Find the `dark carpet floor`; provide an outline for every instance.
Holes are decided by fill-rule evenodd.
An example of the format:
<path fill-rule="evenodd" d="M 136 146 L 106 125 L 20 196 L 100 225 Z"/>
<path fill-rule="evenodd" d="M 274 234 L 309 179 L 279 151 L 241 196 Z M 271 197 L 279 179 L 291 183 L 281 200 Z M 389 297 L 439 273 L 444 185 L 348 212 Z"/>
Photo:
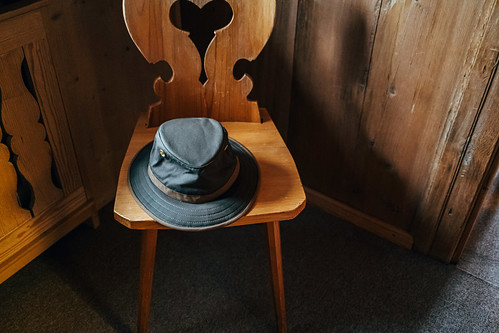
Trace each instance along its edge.
<path fill-rule="evenodd" d="M 460 269 L 478 278 L 488 282 L 499 288 L 499 169 L 485 199 L 470 238 L 457 266 Z"/>
<path fill-rule="evenodd" d="M 296 220 L 281 223 L 288 328 L 290 332 L 499 332 L 499 287 L 457 268 L 400 248 L 312 207 L 308 207 Z M 86 225 L 80 226 L 0 286 L 0 332 L 131 332 L 135 331 L 138 273 L 139 233 L 128 230 L 113 220 L 109 205 L 101 213 L 101 227 L 95 230 Z M 265 230 L 262 224 L 197 233 L 170 231 L 160 232 L 159 237 L 150 325 L 150 332 L 276 332 Z"/>
<path fill-rule="evenodd" d="M 474 228 L 473 233 L 468 243 L 468 246 L 463 253 L 457 267 L 462 270 L 476 277 L 488 282 L 499 288 L 499 212 L 484 211 Z"/>

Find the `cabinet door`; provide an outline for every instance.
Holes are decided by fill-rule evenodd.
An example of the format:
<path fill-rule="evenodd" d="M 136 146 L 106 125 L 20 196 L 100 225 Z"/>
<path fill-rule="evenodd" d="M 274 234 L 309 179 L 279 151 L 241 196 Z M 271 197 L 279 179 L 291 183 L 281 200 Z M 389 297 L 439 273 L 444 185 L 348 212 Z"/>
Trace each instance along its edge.
<path fill-rule="evenodd" d="M 45 36 L 40 8 L 45 2 L 40 2 L 30 6 L 0 15 L 0 196 L 0 283 L 7 278 L 73 228 L 82 221 L 95 213 L 94 206 L 87 198 L 81 181 L 65 113 Z"/>

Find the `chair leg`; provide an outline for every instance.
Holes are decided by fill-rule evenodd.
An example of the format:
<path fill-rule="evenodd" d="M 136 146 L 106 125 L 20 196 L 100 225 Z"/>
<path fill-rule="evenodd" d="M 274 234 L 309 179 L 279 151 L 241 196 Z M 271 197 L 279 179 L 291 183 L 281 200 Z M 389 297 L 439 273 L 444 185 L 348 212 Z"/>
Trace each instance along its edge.
<path fill-rule="evenodd" d="M 269 244 L 270 260 L 272 274 L 274 297 L 279 332 L 283 333 L 287 331 L 286 321 L 284 289 L 282 265 L 281 243 L 279 222 L 279 221 L 266 223 Z"/>
<path fill-rule="evenodd" d="M 141 248 L 139 280 L 138 315 L 137 331 L 141 333 L 147 332 L 148 321 L 149 317 L 152 288 L 155 257 L 158 230 L 144 230 L 142 233 L 142 243 Z"/>

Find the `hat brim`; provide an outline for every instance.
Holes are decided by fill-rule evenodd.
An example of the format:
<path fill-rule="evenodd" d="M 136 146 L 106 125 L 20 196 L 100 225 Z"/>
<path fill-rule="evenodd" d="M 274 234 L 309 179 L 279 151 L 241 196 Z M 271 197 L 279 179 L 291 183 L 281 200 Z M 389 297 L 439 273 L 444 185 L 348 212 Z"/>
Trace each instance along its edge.
<path fill-rule="evenodd" d="M 189 203 L 174 199 L 162 192 L 152 183 L 147 173 L 150 152 L 153 142 L 149 143 L 139 151 L 130 165 L 128 179 L 131 190 L 140 207 L 152 218 L 159 223 L 173 229 L 192 231 L 198 231 L 216 228 L 232 223 L 247 213 L 254 203 L 259 182 L 259 171 L 257 162 L 251 152 L 241 144 L 233 139 L 229 139 L 231 147 L 239 159 L 240 165 L 239 175 L 234 183 L 226 192 L 216 199 L 205 203 Z"/>

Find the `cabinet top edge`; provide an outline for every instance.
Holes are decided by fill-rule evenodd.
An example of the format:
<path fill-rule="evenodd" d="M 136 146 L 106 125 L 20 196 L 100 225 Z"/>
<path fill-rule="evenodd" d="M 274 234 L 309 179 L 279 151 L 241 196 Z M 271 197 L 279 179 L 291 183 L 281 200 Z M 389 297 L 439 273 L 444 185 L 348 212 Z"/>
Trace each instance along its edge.
<path fill-rule="evenodd" d="M 40 0 L 36 1 L 30 0 L 25 1 L 20 1 L 16 3 L 10 4 L 11 5 L 0 6 L 0 21 L 3 21 L 13 17 L 21 15 L 38 9 L 47 6 L 49 0 Z"/>

